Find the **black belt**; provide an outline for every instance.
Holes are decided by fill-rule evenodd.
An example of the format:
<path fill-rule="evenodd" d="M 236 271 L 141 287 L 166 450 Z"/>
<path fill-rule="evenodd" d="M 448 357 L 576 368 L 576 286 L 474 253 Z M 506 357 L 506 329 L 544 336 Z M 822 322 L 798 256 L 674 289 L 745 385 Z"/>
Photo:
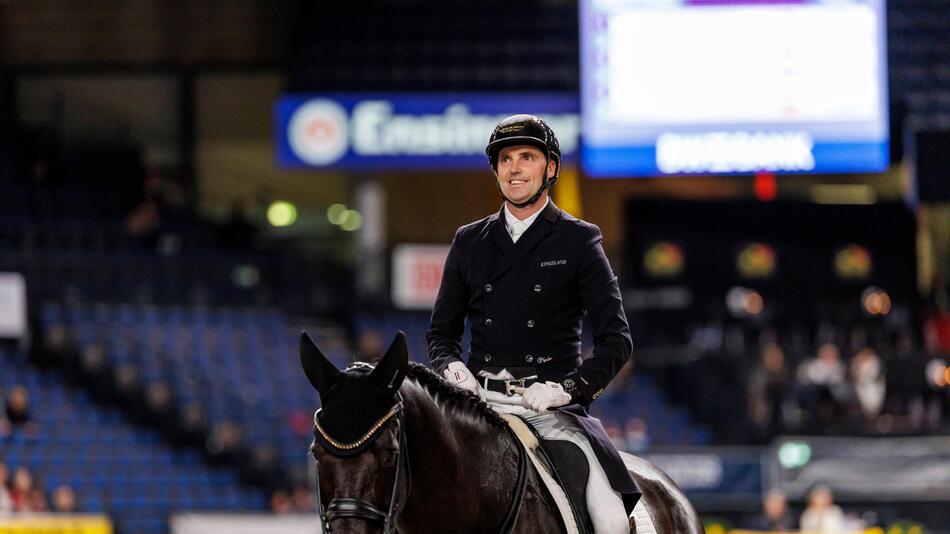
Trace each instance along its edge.
<path fill-rule="evenodd" d="M 494 379 L 486 377 L 478 377 L 482 387 L 486 390 L 502 393 L 510 396 L 516 394 L 514 390 L 515 387 L 527 388 L 532 384 L 538 381 L 537 375 L 518 379 Z"/>

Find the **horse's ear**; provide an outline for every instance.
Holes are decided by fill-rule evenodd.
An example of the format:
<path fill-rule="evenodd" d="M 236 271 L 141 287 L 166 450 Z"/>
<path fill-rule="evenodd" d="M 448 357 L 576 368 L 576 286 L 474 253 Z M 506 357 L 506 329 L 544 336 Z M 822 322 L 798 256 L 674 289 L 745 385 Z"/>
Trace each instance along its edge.
<path fill-rule="evenodd" d="M 317 347 L 307 332 L 302 332 L 300 339 L 300 357 L 302 366 L 307 377 L 312 384 L 321 396 L 327 392 L 343 375 L 323 354 Z"/>
<path fill-rule="evenodd" d="M 394 394 L 399 388 L 408 370 L 409 358 L 406 337 L 402 331 L 398 331 L 392 343 L 377 365 L 372 373 L 372 378 L 378 386 L 390 393 Z"/>

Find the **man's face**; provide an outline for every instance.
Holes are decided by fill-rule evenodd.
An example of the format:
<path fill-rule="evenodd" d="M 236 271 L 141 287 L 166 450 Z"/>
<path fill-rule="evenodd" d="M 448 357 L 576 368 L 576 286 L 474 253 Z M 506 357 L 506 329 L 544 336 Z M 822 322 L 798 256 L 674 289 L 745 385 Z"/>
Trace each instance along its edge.
<path fill-rule="evenodd" d="M 520 203 L 526 201 L 537 192 L 543 183 L 545 172 L 545 159 L 544 152 L 534 146 L 526 145 L 519 145 L 502 148 L 499 153 L 496 169 L 497 179 L 502 193 L 506 198 L 515 203 Z M 548 166 L 547 173 L 549 177 L 553 177 L 556 166 L 555 162 L 551 161 Z"/>

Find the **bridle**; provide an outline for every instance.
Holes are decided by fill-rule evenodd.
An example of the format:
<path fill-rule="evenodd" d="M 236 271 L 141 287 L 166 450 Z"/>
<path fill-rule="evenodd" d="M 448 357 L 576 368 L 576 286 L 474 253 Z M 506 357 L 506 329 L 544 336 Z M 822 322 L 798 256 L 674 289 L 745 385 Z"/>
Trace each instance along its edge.
<path fill-rule="evenodd" d="M 333 439 L 320 425 L 318 417 L 321 410 L 317 410 L 314 416 L 315 430 L 326 450 L 332 455 L 341 457 L 350 456 L 354 450 L 361 451 L 376 440 L 391 421 L 395 421 L 397 438 L 399 442 L 399 447 L 396 453 L 396 470 L 389 505 L 385 512 L 376 506 L 362 499 L 350 497 L 336 497 L 324 508 L 320 491 L 319 465 L 316 476 L 316 497 L 320 517 L 323 524 L 323 532 L 330 533 L 332 520 L 347 518 L 356 518 L 382 524 L 383 534 L 390 534 L 394 532 L 402 504 L 400 488 L 401 482 L 405 479 L 405 500 L 411 494 L 411 480 L 409 474 L 409 463 L 407 442 L 403 399 L 397 391 L 398 402 L 360 438 L 352 443 L 340 443 Z M 316 440 L 310 449 L 316 447 Z"/>
<path fill-rule="evenodd" d="M 402 510 L 401 505 L 407 501 L 411 492 L 411 482 L 404 405 L 402 395 L 397 391 L 397 403 L 382 417 L 359 439 L 350 443 L 341 443 L 335 440 L 321 427 L 318 416 L 322 410 L 315 411 L 314 418 L 316 439 L 311 446 L 312 453 L 319 442 L 332 456 L 343 457 L 352 456 L 362 451 L 374 442 L 391 421 L 395 421 L 399 445 L 396 462 L 397 466 L 389 505 L 386 512 L 362 499 L 350 497 L 335 497 L 324 509 L 320 487 L 319 464 L 316 471 L 316 500 L 324 534 L 331 534 L 331 524 L 335 519 L 354 518 L 381 524 L 383 529 L 383 534 L 391 534 L 395 531 L 398 515 Z M 517 478 L 512 502 L 499 530 L 503 534 L 510 533 L 515 525 L 523 500 L 527 478 L 527 459 L 524 449 L 510 427 L 506 427 L 513 438 L 519 455 Z M 405 479 L 405 499 L 401 498 L 400 485 Z"/>

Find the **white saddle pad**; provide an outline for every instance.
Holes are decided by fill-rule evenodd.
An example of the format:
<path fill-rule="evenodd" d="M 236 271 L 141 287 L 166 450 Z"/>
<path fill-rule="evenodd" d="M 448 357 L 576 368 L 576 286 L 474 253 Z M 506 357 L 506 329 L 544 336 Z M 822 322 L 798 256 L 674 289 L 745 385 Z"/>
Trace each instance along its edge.
<path fill-rule="evenodd" d="M 514 433 L 525 447 L 528 456 L 555 502 L 560 513 L 568 534 L 579 534 L 579 530 L 576 524 L 569 500 L 561 487 L 547 470 L 546 465 L 537 457 L 537 450 L 539 443 L 534 433 L 527 426 L 525 422 L 515 415 L 499 413 L 508 422 Z"/>

